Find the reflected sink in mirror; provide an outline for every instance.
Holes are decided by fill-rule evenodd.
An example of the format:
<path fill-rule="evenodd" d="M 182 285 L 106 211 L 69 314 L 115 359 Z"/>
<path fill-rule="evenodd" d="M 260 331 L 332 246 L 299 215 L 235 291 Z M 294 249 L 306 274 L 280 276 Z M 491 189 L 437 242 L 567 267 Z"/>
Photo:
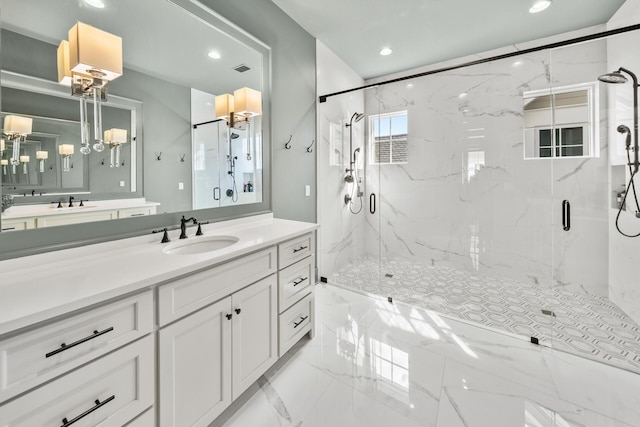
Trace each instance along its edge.
<path fill-rule="evenodd" d="M 211 252 L 231 246 L 239 241 L 238 237 L 230 236 L 213 236 L 209 237 L 197 237 L 192 240 L 185 240 L 171 244 L 163 248 L 163 253 L 173 255 L 191 255 Z"/>

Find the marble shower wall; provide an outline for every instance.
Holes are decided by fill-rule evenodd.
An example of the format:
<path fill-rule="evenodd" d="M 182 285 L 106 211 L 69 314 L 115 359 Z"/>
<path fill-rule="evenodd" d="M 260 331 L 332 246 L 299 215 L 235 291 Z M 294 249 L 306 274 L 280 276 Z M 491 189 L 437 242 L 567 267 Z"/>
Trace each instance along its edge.
<path fill-rule="evenodd" d="M 606 109 L 601 108 L 601 136 L 599 158 L 523 160 L 523 91 L 595 81 L 606 69 L 606 41 L 600 41 L 551 51 L 545 51 L 382 86 L 366 93 L 366 115 L 404 110 L 408 110 L 409 160 L 406 165 L 367 165 L 367 194 L 372 191 L 379 195 L 379 210 L 376 216 L 367 215 L 370 230 L 376 230 L 367 234 L 367 247 L 382 247 L 382 255 L 414 258 L 432 265 L 440 265 L 538 284 L 557 284 L 601 295 L 607 295 L 607 168 Z M 568 198 L 572 204 L 572 230 L 564 233 L 561 226 L 561 201 Z"/>
<path fill-rule="evenodd" d="M 349 167 L 349 130 L 345 125 L 354 112 L 364 112 L 364 93 L 357 92 L 349 95 L 329 98 L 327 102 L 317 105 L 317 130 L 318 134 L 317 155 L 318 182 L 317 186 L 318 202 L 318 221 L 321 226 L 317 234 L 318 274 L 326 277 L 363 255 L 366 242 L 365 231 L 364 209 L 358 214 L 352 214 L 344 201 L 344 195 L 351 192 L 353 185 L 344 183 L 345 169 Z M 317 41 L 316 53 L 317 73 L 317 94 L 325 94 L 360 86 L 364 84 L 363 80 L 321 42 Z M 363 147 L 365 120 L 355 124 L 353 147 Z"/>
<path fill-rule="evenodd" d="M 615 228 L 615 222 L 618 211 L 612 207 L 609 211 L 609 222 L 610 226 L 608 247 L 610 260 L 609 279 L 609 298 L 640 324 L 640 287 L 638 283 L 640 256 L 638 249 L 640 237 L 630 238 L 621 235 Z M 633 91 L 629 84 L 612 86 L 609 93 L 609 113 L 611 118 L 609 133 L 611 142 L 611 180 L 610 197 L 621 190 L 623 183 L 629 179 L 629 172 L 625 166 L 626 160 L 623 140 L 615 128 L 622 123 L 633 129 Z M 608 71 L 613 71 L 622 66 L 640 75 L 640 32 L 636 31 L 612 37 L 607 40 Z M 635 24 L 640 21 L 640 0 L 627 0 L 607 25 L 607 30 Z M 628 198 L 628 210 L 621 213 L 619 226 L 625 233 L 634 235 L 640 233 L 640 222 L 633 213 L 634 207 Z M 636 188 L 640 188 L 640 179 L 635 178 Z"/>

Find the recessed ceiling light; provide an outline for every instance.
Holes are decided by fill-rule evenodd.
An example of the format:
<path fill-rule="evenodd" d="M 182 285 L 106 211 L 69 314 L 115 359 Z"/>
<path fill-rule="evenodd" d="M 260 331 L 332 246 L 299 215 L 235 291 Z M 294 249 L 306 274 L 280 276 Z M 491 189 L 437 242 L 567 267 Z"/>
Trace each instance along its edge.
<path fill-rule="evenodd" d="M 102 9 L 103 8 L 106 6 L 102 0 L 84 0 L 86 4 L 93 7 Z"/>
<path fill-rule="evenodd" d="M 460 93 L 458 96 L 458 98 L 462 99 L 463 98 L 464 98 L 469 94 L 465 93 Z"/>
<path fill-rule="evenodd" d="M 535 14 L 540 12 L 546 9 L 551 5 L 552 1 L 553 0 L 536 0 L 532 5 L 529 10 L 529 13 Z"/>
<path fill-rule="evenodd" d="M 386 47 L 382 49 L 381 48 L 380 55 L 384 56 L 388 56 L 389 55 L 393 52 L 391 48 Z"/>
<path fill-rule="evenodd" d="M 516 61 L 512 64 L 514 67 L 518 67 L 522 65 L 523 63 L 523 61 L 519 60 L 517 61 Z"/>
<path fill-rule="evenodd" d="M 405 87 L 410 88 L 414 87 L 415 86 L 411 83 L 410 83 Z"/>
<path fill-rule="evenodd" d="M 209 57 L 213 59 L 220 59 L 221 57 L 220 53 L 216 51 L 210 51 L 208 54 Z"/>

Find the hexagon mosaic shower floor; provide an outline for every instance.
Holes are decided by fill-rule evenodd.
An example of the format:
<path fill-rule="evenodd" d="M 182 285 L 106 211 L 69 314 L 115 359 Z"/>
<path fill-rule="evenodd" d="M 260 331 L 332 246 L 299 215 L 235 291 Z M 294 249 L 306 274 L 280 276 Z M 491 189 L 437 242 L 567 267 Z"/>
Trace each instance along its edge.
<path fill-rule="evenodd" d="M 491 328 L 527 337 L 531 336 L 539 338 L 542 344 L 597 360 L 640 373 L 640 326 L 606 297 L 574 293 L 560 288 L 548 289 L 507 279 L 479 275 L 444 267 L 425 266 L 414 261 L 400 258 L 383 259 L 379 274 L 377 257 L 365 257 L 347 266 L 329 277 L 329 283 L 364 293 L 387 297 Z M 552 311 L 553 315 L 543 314 L 542 309 Z"/>

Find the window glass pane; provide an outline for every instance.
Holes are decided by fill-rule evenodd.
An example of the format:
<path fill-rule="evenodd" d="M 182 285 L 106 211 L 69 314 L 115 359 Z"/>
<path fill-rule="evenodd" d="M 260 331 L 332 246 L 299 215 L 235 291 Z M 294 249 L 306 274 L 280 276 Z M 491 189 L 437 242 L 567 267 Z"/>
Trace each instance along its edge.
<path fill-rule="evenodd" d="M 581 146 L 574 146 L 572 147 L 562 147 L 562 156 L 582 156 L 583 154 L 583 147 Z"/>
<path fill-rule="evenodd" d="M 552 145 L 551 136 L 551 130 L 549 129 L 544 129 L 539 131 L 539 143 L 540 147 L 549 147 Z"/>
<path fill-rule="evenodd" d="M 552 149 L 550 148 L 540 148 L 540 157 L 552 157 Z"/>
<path fill-rule="evenodd" d="M 408 142 L 406 136 L 399 137 L 397 136 L 393 138 L 392 163 L 404 163 L 408 162 Z"/>
<path fill-rule="evenodd" d="M 379 137 L 380 135 L 380 120 L 378 119 L 373 119 L 373 136 L 375 137 Z"/>
<path fill-rule="evenodd" d="M 387 136 L 391 135 L 391 119 L 389 118 L 384 118 L 381 125 L 381 136 Z"/>
<path fill-rule="evenodd" d="M 583 127 L 573 127 L 571 128 L 561 128 L 561 137 L 560 141 L 562 146 L 571 145 L 583 145 Z"/>
<path fill-rule="evenodd" d="M 391 160 L 390 155 L 390 141 L 389 137 L 381 137 L 377 139 L 376 144 L 376 151 L 375 149 L 376 155 L 377 163 L 390 163 Z"/>
<path fill-rule="evenodd" d="M 401 116 L 391 117 L 391 135 L 403 135 L 407 134 L 407 118 L 406 114 Z"/>

